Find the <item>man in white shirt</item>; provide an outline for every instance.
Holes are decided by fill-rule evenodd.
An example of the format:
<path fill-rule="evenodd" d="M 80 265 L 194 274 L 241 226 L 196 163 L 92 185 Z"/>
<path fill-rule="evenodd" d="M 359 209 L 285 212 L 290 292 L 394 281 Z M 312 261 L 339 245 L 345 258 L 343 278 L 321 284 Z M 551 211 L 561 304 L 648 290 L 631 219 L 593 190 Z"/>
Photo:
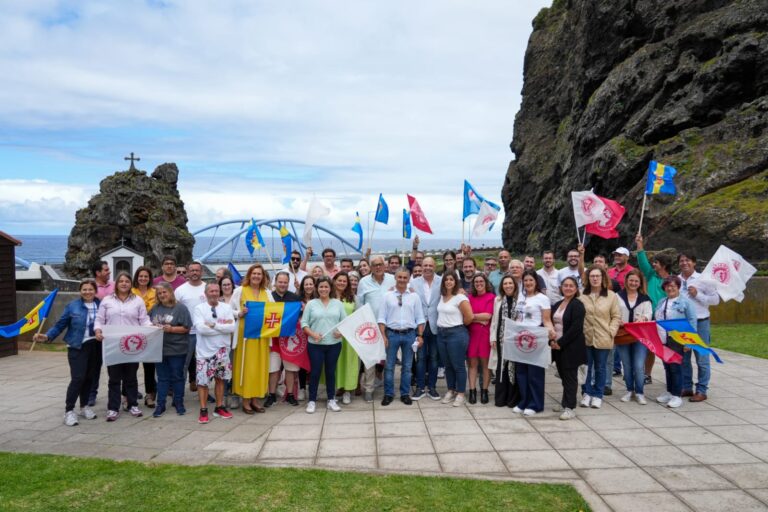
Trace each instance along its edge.
<path fill-rule="evenodd" d="M 577 280 L 580 289 L 583 288 L 582 278 L 579 271 L 580 253 L 579 249 L 570 249 L 567 254 L 567 262 L 568 266 L 558 270 L 558 289 L 565 277 L 573 277 Z"/>
<path fill-rule="evenodd" d="M 197 305 L 193 312 L 193 324 L 196 331 L 196 380 L 199 392 L 200 412 L 198 423 L 207 424 L 209 419 L 207 406 L 210 381 L 215 381 L 214 389 L 216 405 L 213 416 L 231 420 L 232 415 L 224 405 L 224 383 L 231 379 L 232 369 L 229 353 L 231 340 L 231 335 L 235 330 L 235 324 L 234 313 L 229 305 L 219 301 L 220 291 L 218 283 L 210 283 L 205 286 L 206 302 Z"/>
<path fill-rule="evenodd" d="M 552 305 L 562 299 L 559 289 L 558 272 L 554 265 L 555 261 L 554 252 L 549 250 L 543 252 L 542 258 L 543 264 L 542 268 L 537 271 L 537 274 L 544 280 L 546 287 L 545 292 Z"/>
<path fill-rule="evenodd" d="M 694 306 L 697 318 L 696 332 L 706 344 L 710 345 L 710 316 L 709 307 L 719 304 L 719 297 L 714 286 L 699 281 L 701 274 L 695 271 L 696 257 L 692 252 L 684 251 L 678 255 L 678 264 L 681 274 L 682 285 L 680 294 L 688 299 Z M 711 374 L 710 365 L 710 356 L 696 351 L 688 351 L 683 354 L 682 372 L 683 376 L 683 384 L 682 397 L 689 396 L 689 402 L 701 402 L 707 399 L 707 393 Z M 693 376 L 691 360 L 691 353 L 693 353 L 697 364 L 697 381 L 694 393 L 693 386 Z"/>
<path fill-rule="evenodd" d="M 289 272 L 290 276 L 288 288 L 288 291 L 295 293 L 299 293 L 300 283 L 307 274 L 307 272 L 301 268 L 302 260 L 301 255 L 299 251 L 292 251 L 290 258 L 290 261 L 285 269 Z"/>
<path fill-rule="evenodd" d="M 202 280 L 202 263 L 194 261 L 187 265 L 187 282 L 177 288 L 174 293 L 176 300 L 184 305 L 192 316 L 197 305 L 206 302 L 205 288 L 205 284 Z M 189 384 L 191 393 L 197 391 L 197 385 L 194 378 L 195 372 L 195 360 L 196 332 L 194 324 L 189 332 L 188 351 L 185 366 L 185 378 L 189 376 Z"/>
<path fill-rule="evenodd" d="M 395 272 L 396 288 L 386 293 L 377 316 L 378 324 L 383 336 L 387 355 L 384 383 L 384 397 L 380 405 L 385 406 L 390 405 L 394 398 L 394 373 L 398 350 L 402 353 L 401 379 L 400 386 L 400 400 L 406 405 L 411 405 L 412 401 L 410 397 L 411 373 L 413 347 L 420 348 L 423 344 L 423 330 L 426 322 L 421 301 L 418 295 L 408 289 L 410 278 L 410 273 L 406 268 L 402 267 Z"/>
<path fill-rule="evenodd" d="M 436 264 L 434 259 L 430 257 L 425 257 L 422 262 L 423 274 L 411 281 L 411 286 L 420 298 L 426 322 L 423 332 L 424 342 L 418 351 L 416 365 L 416 390 L 412 398 L 414 400 L 420 400 L 426 393 L 432 400 L 440 400 L 440 395 L 436 389 L 438 375 L 439 357 L 437 343 L 437 307 L 440 297 L 441 276 L 436 274 Z"/>

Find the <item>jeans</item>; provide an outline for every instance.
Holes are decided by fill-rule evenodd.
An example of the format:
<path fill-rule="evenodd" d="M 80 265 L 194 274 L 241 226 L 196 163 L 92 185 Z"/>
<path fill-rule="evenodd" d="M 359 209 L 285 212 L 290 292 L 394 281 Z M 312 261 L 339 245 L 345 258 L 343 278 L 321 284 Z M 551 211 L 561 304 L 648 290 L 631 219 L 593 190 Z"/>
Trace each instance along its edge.
<path fill-rule="evenodd" d="M 384 375 L 384 395 L 394 397 L 394 374 L 398 350 L 402 350 L 401 380 L 400 378 L 400 397 L 410 395 L 411 373 L 411 369 L 413 358 L 413 354 L 412 345 L 415 340 L 416 330 L 410 330 L 404 333 L 397 333 L 387 328 L 386 331 L 388 341 L 386 352 L 386 365 Z"/>
<path fill-rule="evenodd" d="M 186 381 L 188 378 L 191 385 L 195 381 L 196 363 L 195 355 L 196 351 L 196 334 L 188 334 L 188 350 L 186 355 L 184 373 L 184 378 Z"/>
<path fill-rule="evenodd" d="M 521 409 L 531 409 L 537 412 L 543 411 L 544 407 L 544 397 L 545 369 L 538 366 L 517 362 L 515 365 L 515 377 L 518 384 L 520 395 L 520 401 L 517 406 Z"/>
<path fill-rule="evenodd" d="M 126 392 L 127 402 L 129 407 L 138 405 L 137 394 L 138 396 L 138 387 L 137 374 L 139 363 L 122 363 L 108 366 L 108 410 L 115 411 L 120 411 L 121 393 L 121 383 L 124 387 Z"/>
<path fill-rule="evenodd" d="M 578 367 L 568 368 L 564 368 L 561 364 L 556 363 L 557 370 L 562 382 L 563 390 L 561 405 L 564 408 L 575 409 L 577 401 L 578 377 Z"/>
<path fill-rule="evenodd" d="M 695 391 L 706 396 L 711 375 L 710 362 L 710 355 L 691 350 L 683 353 L 682 374 L 682 386 L 684 390 L 693 390 L 691 354 L 695 355 L 698 373 Z M 710 344 L 710 318 L 697 320 L 697 332 L 703 341 L 708 345 Z"/>
<path fill-rule="evenodd" d="M 437 341 L 437 335 L 433 334 L 428 323 L 425 327 L 423 335 L 423 343 L 418 352 L 416 366 L 416 388 L 420 390 L 429 389 L 435 390 L 437 381 L 437 372 L 439 360 Z"/>
<path fill-rule="evenodd" d="M 665 374 L 667 385 L 667 390 L 672 396 L 680 397 L 682 390 L 682 365 L 678 364 L 674 364 L 664 363 Z"/>
<path fill-rule="evenodd" d="M 157 386 L 157 406 L 165 408 L 167 395 L 169 389 L 173 389 L 173 404 L 183 405 L 185 388 L 184 369 L 186 358 L 186 354 L 171 356 L 164 356 L 162 362 L 155 364 L 158 379 Z"/>
<path fill-rule="evenodd" d="M 82 345 L 80 349 L 68 348 L 68 359 L 71 379 L 66 392 L 65 411 L 69 411 L 73 410 L 79 397 L 81 409 L 87 405 L 89 398 L 94 375 L 97 373 L 101 363 L 101 344 L 93 340 Z"/>
<path fill-rule="evenodd" d="M 622 360 L 619 355 L 615 350 L 616 347 L 614 347 L 613 366 L 614 373 L 615 372 L 621 372 L 623 363 Z"/>
<path fill-rule="evenodd" d="M 608 364 L 610 363 L 612 367 L 611 370 L 615 369 L 615 361 L 618 357 L 618 354 L 616 354 L 615 347 L 610 349 L 609 353 L 606 360 L 606 364 L 605 387 L 608 388 L 612 388 L 612 381 L 613 383 L 612 376 L 613 378 L 612 372 L 608 368 Z"/>
<path fill-rule="evenodd" d="M 342 342 L 329 345 L 323 345 L 315 343 L 308 343 L 308 353 L 310 360 L 310 366 L 309 401 L 316 402 L 320 378 L 324 367 L 325 375 L 326 389 L 328 400 L 335 399 L 335 373 L 338 359 L 341 352 Z"/>
<path fill-rule="evenodd" d="M 641 342 L 634 342 L 626 345 L 617 345 L 615 348 L 616 353 L 620 356 L 624 370 L 624 379 L 627 391 L 640 395 L 644 394 L 644 369 L 645 361 L 648 350 Z"/>
<path fill-rule="evenodd" d="M 441 359 L 445 365 L 446 382 L 449 390 L 454 390 L 459 393 L 464 393 L 466 390 L 467 376 L 466 365 L 466 356 L 469 340 L 468 332 L 465 326 L 460 325 L 452 327 L 438 329 L 438 348 Z"/>
<path fill-rule="evenodd" d="M 584 387 L 584 393 L 592 397 L 602 399 L 604 392 L 604 388 L 607 360 L 610 350 L 608 349 L 599 349 L 589 346 L 587 348 L 587 362 L 588 368 L 586 380 Z"/>

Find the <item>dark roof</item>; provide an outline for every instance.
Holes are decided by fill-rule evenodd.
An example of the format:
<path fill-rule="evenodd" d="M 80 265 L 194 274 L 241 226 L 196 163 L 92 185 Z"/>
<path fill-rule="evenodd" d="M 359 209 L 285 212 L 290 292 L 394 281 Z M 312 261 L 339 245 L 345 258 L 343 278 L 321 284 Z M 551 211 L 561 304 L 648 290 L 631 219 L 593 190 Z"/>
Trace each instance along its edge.
<path fill-rule="evenodd" d="M 2 231 L 0 231 L 0 238 L 3 238 L 12 243 L 13 245 L 20 246 L 22 245 L 22 242 Z"/>

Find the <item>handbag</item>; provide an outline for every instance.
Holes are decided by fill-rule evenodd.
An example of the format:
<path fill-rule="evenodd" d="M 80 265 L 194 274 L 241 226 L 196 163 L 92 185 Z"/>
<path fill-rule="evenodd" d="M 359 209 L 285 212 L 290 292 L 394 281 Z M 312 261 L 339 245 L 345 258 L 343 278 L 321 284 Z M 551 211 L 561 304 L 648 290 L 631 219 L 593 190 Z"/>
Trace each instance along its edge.
<path fill-rule="evenodd" d="M 618 331 L 614 339 L 614 345 L 624 345 L 632 343 L 637 340 L 625 330 L 623 326 L 621 326 Z"/>

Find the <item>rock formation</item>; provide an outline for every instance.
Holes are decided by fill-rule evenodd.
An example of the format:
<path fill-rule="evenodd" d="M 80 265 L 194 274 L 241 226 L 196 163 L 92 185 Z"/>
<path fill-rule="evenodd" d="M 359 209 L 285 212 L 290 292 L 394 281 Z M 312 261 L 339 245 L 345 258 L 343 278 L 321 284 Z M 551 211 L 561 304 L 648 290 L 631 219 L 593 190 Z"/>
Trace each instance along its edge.
<path fill-rule="evenodd" d="M 768 0 L 616 0 L 608 2 L 589 0 L 558 0 L 536 16 L 525 57 L 522 107 L 515 119 L 512 150 L 516 157 L 509 165 L 502 194 L 506 215 L 503 231 L 504 245 L 516 252 L 536 252 L 552 246 L 560 254 L 577 244 L 569 192 L 593 188 L 597 194 L 620 201 L 627 209 L 618 240 L 590 239 L 590 250 L 631 246 L 637 229 L 649 160 L 655 160 L 677 168 L 677 196 L 652 196 L 642 229 L 648 246 L 695 250 L 705 260 L 722 242 L 750 259 L 768 259 Z"/>
<path fill-rule="evenodd" d="M 101 254 L 120 245 L 122 237 L 126 246 L 144 254 L 146 264 L 152 268 L 155 275 L 159 272 L 162 257 L 167 254 L 174 255 L 178 261 L 185 262 L 191 259 L 194 239 L 187 228 L 187 216 L 177 188 L 178 169 L 175 163 L 166 163 L 157 167 L 150 177 L 142 170 L 133 169 L 115 173 L 100 182 L 100 192 L 91 198 L 87 206 L 76 213 L 76 221 L 69 237 L 65 268 L 68 274 L 79 277 L 89 275 L 90 264 L 99 259 Z"/>

